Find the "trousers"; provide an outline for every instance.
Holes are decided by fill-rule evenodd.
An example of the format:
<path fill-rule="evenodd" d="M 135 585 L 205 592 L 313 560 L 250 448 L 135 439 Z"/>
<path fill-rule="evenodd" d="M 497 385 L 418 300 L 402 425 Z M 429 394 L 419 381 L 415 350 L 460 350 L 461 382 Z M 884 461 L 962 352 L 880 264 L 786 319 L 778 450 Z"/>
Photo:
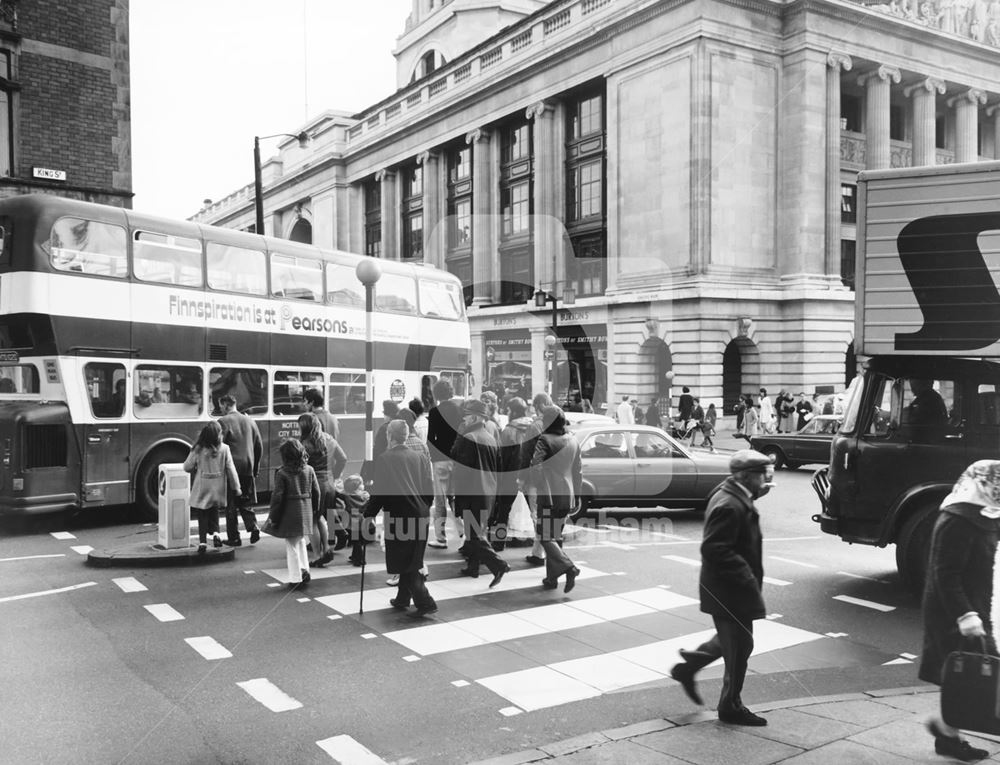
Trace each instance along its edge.
<path fill-rule="evenodd" d="M 686 656 L 686 662 L 694 673 L 721 657 L 725 665 L 724 677 L 717 710 L 721 713 L 730 713 L 739 711 L 745 708 L 741 696 L 748 665 L 748 660 L 754 648 L 753 620 L 741 620 L 713 615 L 713 619 L 716 629 L 715 635 Z"/>

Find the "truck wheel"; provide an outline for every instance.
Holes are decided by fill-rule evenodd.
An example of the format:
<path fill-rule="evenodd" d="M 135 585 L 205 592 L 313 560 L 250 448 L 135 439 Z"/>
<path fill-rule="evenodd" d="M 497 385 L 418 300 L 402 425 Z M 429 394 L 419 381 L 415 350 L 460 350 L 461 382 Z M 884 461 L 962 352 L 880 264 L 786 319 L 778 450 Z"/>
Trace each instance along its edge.
<path fill-rule="evenodd" d="M 154 451 L 146 457 L 136 474 L 135 489 L 135 501 L 133 507 L 133 512 L 136 519 L 142 522 L 154 522 L 158 521 L 159 491 L 158 483 L 159 469 L 160 464 L 184 462 L 188 452 L 180 446 L 164 446 Z"/>
<path fill-rule="evenodd" d="M 785 456 L 781 449 L 775 446 L 768 446 L 761 449 L 762 453 L 773 459 L 775 470 L 780 469 L 785 465 Z"/>
<path fill-rule="evenodd" d="M 938 515 L 938 502 L 926 502 L 916 509 L 905 522 L 898 534 L 896 544 L 896 561 L 901 580 L 912 593 L 919 598 L 922 594 L 928 566 L 931 533 Z"/>

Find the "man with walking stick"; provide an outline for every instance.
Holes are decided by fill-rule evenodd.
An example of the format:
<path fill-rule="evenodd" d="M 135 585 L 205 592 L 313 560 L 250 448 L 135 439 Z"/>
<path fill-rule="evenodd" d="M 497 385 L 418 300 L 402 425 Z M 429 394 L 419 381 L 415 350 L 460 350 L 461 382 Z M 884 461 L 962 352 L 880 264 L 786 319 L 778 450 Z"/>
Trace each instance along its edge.
<path fill-rule="evenodd" d="M 364 512 L 365 518 L 372 519 L 381 511 L 385 512 L 384 527 L 386 566 L 388 574 L 399 574 L 398 591 L 396 597 L 390 600 L 390 606 L 401 611 L 407 610 L 412 602 L 416 608 L 409 616 L 419 618 L 437 611 L 437 606 L 427 589 L 422 571 L 430 520 L 430 507 L 434 499 L 434 486 L 429 462 L 424 455 L 405 446 L 409 426 L 404 421 L 395 420 L 388 423 L 387 432 L 389 448 L 375 460 L 373 473 L 375 480 L 372 495 Z M 363 593 L 364 566 L 362 566 L 362 599 Z"/>

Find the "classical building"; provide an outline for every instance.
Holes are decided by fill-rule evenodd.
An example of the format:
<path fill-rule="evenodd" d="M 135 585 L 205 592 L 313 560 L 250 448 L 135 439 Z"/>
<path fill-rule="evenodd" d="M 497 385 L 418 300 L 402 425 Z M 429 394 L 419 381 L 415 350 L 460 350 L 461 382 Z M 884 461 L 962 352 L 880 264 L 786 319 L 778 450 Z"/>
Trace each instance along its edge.
<path fill-rule="evenodd" d="M 416 0 L 396 48 L 398 91 L 358 114 L 326 112 L 303 127 L 313 139 L 307 149 L 290 140 L 264 168 L 266 232 L 381 257 L 422 260 L 460 275 L 467 288 L 475 374 L 482 385 L 538 391 L 547 385 L 547 338 L 555 353 L 554 383 L 559 396 L 580 392 L 597 404 L 629 395 L 644 403 L 687 385 L 704 400 L 731 407 L 740 391 L 840 389 L 854 373 L 853 300 L 856 176 L 859 170 L 1000 157 L 1000 50 L 987 31 L 1000 22 L 1000 0 L 941 0 L 915 12 L 912 6 L 867 6 L 844 0 L 557 0 L 547 3 Z M 200 211 L 197 220 L 246 229 L 254 222 L 252 186 Z"/>
<path fill-rule="evenodd" d="M 120 206 L 132 206 L 128 0 L 75 0 L 71 3 L 54 0 L 0 0 L 0 198 L 27 193 L 50 193 Z"/>

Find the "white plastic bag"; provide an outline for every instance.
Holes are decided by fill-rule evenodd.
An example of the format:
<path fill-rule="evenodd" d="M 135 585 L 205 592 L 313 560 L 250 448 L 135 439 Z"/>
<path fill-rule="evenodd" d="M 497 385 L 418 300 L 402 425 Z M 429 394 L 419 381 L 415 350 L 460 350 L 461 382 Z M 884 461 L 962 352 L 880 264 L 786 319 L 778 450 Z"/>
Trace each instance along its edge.
<path fill-rule="evenodd" d="M 507 534 L 507 538 L 534 539 L 534 532 L 529 506 L 523 492 L 519 491 L 513 503 L 508 521 Z"/>

